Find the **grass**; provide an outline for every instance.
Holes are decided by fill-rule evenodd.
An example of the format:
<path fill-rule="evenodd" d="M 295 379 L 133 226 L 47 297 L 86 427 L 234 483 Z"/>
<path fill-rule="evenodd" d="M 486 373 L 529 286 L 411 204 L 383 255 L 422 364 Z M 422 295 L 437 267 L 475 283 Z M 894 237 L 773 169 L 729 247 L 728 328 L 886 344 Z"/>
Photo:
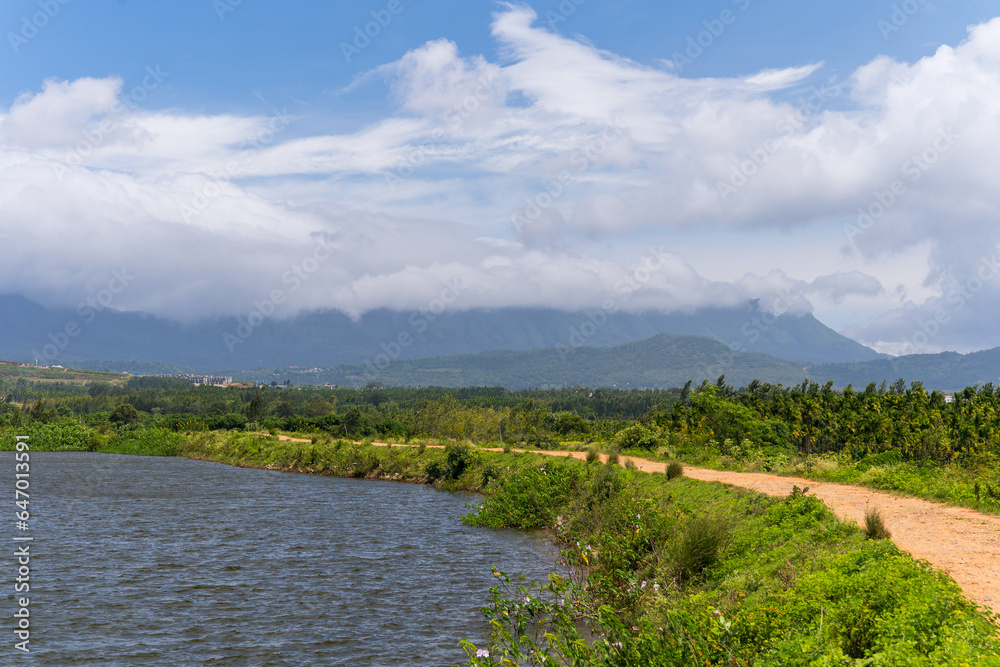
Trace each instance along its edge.
<path fill-rule="evenodd" d="M 518 664 L 639 665 L 658 664 L 743 665 L 1000 665 L 1000 646 L 991 617 L 964 599 L 957 585 L 945 575 L 899 551 L 890 540 L 872 540 L 852 522 L 839 521 L 818 498 L 798 488 L 787 498 L 773 499 L 752 492 L 691 480 L 582 464 L 565 470 L 549 502 L 567 562 L 586 576 L 553 577 L 548 584 L 516 587 L 501 576 L 486 613 L 496 633 L 488 651 Z M 494 487 L 470 522 L 503 527 L 502 517 L 521 517 L 516 505 L 546 491 L 547 477 L 538 475 L 516 489 Z M 467 644 L 470 665 L 495 665 L 476 658 L 477 647 Z"/>
<path fill-rule="evenodd" d="M 667 478 L 671 480 L 683 476 L 684 471 L 683 466 L 684 465 L 679 462 L 674 461 L 669 464 L 666 469 L 666 474 Z"/>
<path fill-rule="evenodd" d="M 690 521 L 680 540 L 673 558 L 673 570 L 678 579 L 686 581 L 702 577 L 707 569 L 716 563 L 722 551 L 727 547 L 731 537 L 731 528 L 721 517 L 713 515 L 699 515 Z"/>
<path fill-rule="evenodd" d="M 866 510 L 863 530 L 868 538 L 874 540 L 886 540 L 891 539 L 891 533 L 885 524 L 879 508 L 870 508 Z"/>

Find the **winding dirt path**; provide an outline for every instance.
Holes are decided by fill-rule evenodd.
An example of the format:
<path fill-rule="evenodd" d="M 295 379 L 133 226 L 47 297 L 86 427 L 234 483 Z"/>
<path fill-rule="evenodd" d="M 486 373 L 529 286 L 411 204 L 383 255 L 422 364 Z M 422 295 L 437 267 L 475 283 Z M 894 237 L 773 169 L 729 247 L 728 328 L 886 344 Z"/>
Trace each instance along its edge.
<path fill-rule="evenodd" d="M 863 523 L 867 508 L 878 508 L 896 544 L 916 558 L 926 560 L 952 577 L 970 600 L 1000 612 L 1000 517 L 985 515 L 975 511 L 917 499 L 900 497 L 862 487 L 819 482 L 812 480 L 759 473 L 745 473 L 694 468 L 684 465 L 684 476 L 703 481 L 718 482 L 748 489 L 772 496 L 784 497 L 791 493 L 794 486 L 806 487 L 826 504 L 839 518 Z M 666 463 L 622 455 L 620 463 L 631 460 L 641 471 L 665 473 Z M 586 452 L 515 450 L 559 457 L 571 456 L 585 461 Z M 279 436 L 283 440 L 308 441 Z M 371 443 L 376 446 L 391 446 L 384 443 Z M 488 451 L 503 451 L 491 447 Z"/>

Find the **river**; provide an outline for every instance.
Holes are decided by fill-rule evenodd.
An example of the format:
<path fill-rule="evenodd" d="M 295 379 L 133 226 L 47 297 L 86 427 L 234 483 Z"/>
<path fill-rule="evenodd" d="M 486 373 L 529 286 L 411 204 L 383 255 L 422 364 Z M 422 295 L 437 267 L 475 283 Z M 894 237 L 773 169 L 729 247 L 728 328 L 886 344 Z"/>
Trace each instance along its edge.
<path fill-rule="evenodd" d="M 34 451 L 31 455 L 31 531 L 31 563 L 31 654 L 25 665 L 449 665 L 465 661 L 458 641 L 466 638 L 485 646 L 489 630 L 479 611 L 494 581 L 491 565 L 542 580 L 553 567 L 552 550 L 543 536 L 465 527 L 459 521 L 473 495 L 444 493 L 425 486 L 243 469 L 184 459 Z M 11 541 L 0 582 L 7 581 L 7 655 L 14 657 L 15 565 Z M 14 536 L 13 453 L 3 453 L 11 489 L 9 535 Z"/>

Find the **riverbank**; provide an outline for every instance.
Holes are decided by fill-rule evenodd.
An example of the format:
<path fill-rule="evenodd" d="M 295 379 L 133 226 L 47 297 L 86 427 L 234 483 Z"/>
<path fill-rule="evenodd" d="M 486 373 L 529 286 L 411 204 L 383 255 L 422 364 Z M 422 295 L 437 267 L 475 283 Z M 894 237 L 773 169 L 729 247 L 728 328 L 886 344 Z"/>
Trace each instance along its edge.
<path fill-rule="evenodd" d="M 520 589 L 500 574 L 487 614 L 496 633 L 490 647 L 467 646 L 472 665 L 494 665 L 504 658 L 523 664 L 565 663 L 584 664 L 703 664 L 718 665 L 895 664 L 1000 665 L 1000 649 L 990 615 L 965 599 L 953 580 L 902 552 L 890 541 L 868 539 L 855 522 L 838 519 L 818 498 L 797 489 L 783 499 L 700 481 L 581 461 L 572 457 L 483 450 L 455 443 L 446 447 L 376 447 L 344 442 L 295 442 L 259 434 L 193 434 L 180 445 L 178 454 L 236 465 L 354 477 L 430 482 L 444 489 L 482 491 L 485 499 L 466 519 L 469 524 L 495 528 L 553 529 L 571 573 L 543 585 Z M 580 631 L 599 640 L 583 642 Z"/>
<path fill-rule="evenodd" d="M 869 540 L 853 521 L 839 520 L 818 498 L 797 488 L 779 499 L 717 484 L 604 465 L 597 459 L 589 463 L 560 452 L 558 458 L 514 451 L 489 451 L 464 444 L 376 447 L 319 437 L 283 441 L 270 434 L 231 432 L 156 433 L 102 443 L 108 451 L 175 455 L 245 467 L 434 484 L 441 489 L 480 491 L 484 500 L 464 519 L 473 526 L 552 529 L 565 557 L 567 573 L 539 586 L 520 588 L 499 572 L 487 614 L 495 632 L 491 646 L 467 646 L 471 665 L 568 663 L 584 665 L 641 664 L 777 665 L 821 664 L 1000 665 L 1000 650 L 991 616 L 965 599 L 954 581 L 884 540 Z"/>

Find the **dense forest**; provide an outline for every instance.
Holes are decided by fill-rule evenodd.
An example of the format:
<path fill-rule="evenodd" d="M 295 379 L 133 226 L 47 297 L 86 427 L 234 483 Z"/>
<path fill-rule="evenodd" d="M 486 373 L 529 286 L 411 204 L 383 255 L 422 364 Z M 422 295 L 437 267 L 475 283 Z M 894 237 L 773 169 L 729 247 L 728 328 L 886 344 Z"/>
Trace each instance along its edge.
<path fill-rule="evenodd" d="M 524 443 L 543 448 L 557 448 L 562 443 L 617 443 L 624 449 L 681 451 L 695 447 L 708 447 L 737 458 L 751 450 L 762 456 L 840 453 L 856 458 L 889 452 L 905 460 L 989 462 L 1000 452 L 1000 390 L 989 384 L 949 395 L 926 391 L 920 383 L 870 384 L 861 391 L 849 386 L 842 390 L 807 381 L 792 387 L 756 382 L 738 389 L 727 384 L 723 375 L 715 382 L 668 390 L 620 390 L 577 387 L 555 390 L 509 391 L 502 388 L 388 388 L 374 383 L 365 389 L 274 386 L 249 388 L 194 387 L 184 381 L 137 376 L 124 385 L 35 383 L 22 379 L 0 381 L 0 425 L 14 428 L 47 423 L 103 428 L 132 424 L 178 432 L 248 429 L 327 434 L 351 439 L 380 438 L 399 440 L 426 437 L 486 443 Z"/>

